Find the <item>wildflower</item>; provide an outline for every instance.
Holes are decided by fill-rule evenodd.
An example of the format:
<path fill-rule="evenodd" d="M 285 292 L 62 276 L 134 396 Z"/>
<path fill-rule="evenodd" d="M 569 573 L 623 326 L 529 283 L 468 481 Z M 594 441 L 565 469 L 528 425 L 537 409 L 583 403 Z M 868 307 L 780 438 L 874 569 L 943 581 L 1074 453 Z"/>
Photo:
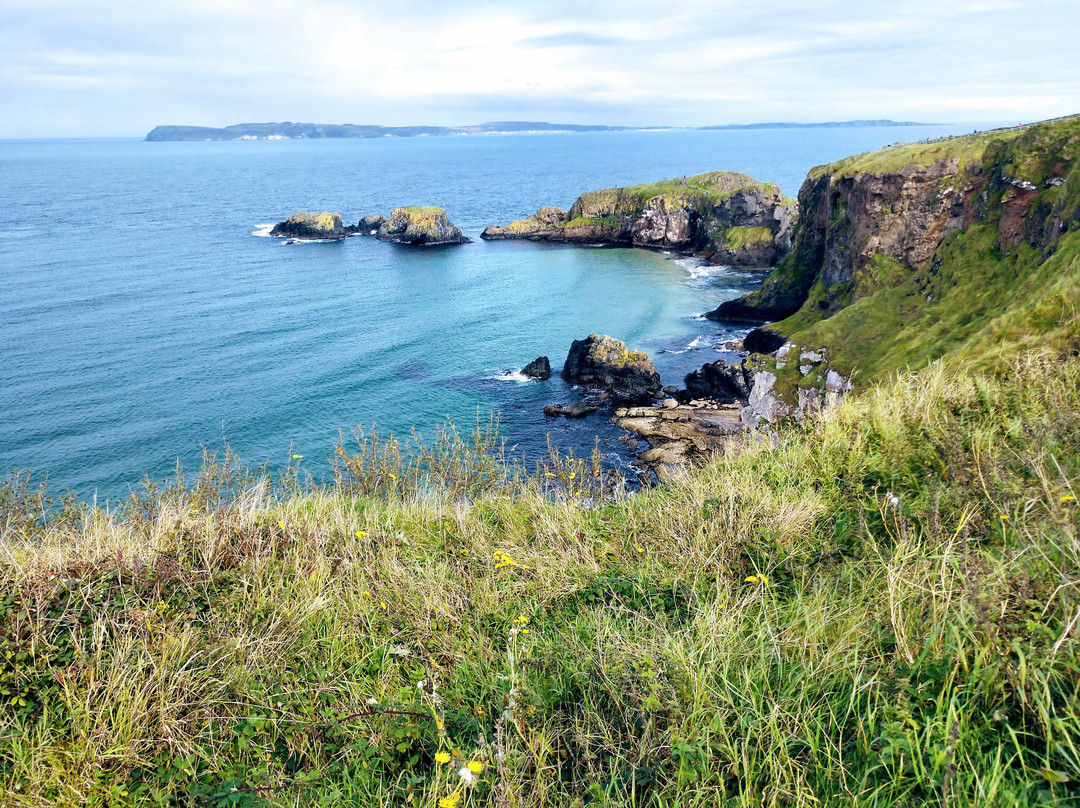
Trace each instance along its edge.
<path fill-rule="evenodd" d="M 293 454 L 291 459 L 302 459 L 304 455 L 298 454 Z"/>
<path fill-rule="evenodd" d="M 375 697 L 369 697 L 366 701 L 367 706 L 377 706 L 379 702 Z"/>
<path fill-rule="evenodd" d="M 523 567 L 512 559 L 509 555 L 501 551 L 497 550 L 493 552 L 493 556 L 496 562 L 495 567 L 496 569 L 504 567 Z"/>
<path fill-rule="evenodd" d="M 1008 522 L 1010 518 L 1008 514 L 1001 514 L 999 518 L 1003 522 Z"/>
<path fill-rule="evenodd" d="M 1075 501 L 1076 497 L 1070 494 L 1071 495 L 1065 495 L 1060 497 L 1060 503 L 1064 504 Z"/>
<path fill-rule="evenodd" d="M 367 536 L 368 534 L 366 530 L 357 530 L 354 534 L 356 537 L 361 539 Z"/>
<path fill-rule="evenodd" d="M 278 527 L 283 530 L 285 529 L 285 524 L 282 520 L 278 522 Z"/>
<path fill-rule="evenodd" d="M 475 774 L 466 766 L 464 766 L 458 770 L 458 775 L 464 785 L 468 786 L 472 784 L 476 778 Z"/>
<path fill-rule="evenodd" d="M 745 577 L 744 581 L 750 583 L 759 583 L 763 586 L 767 586 L 769 582 L 767 577 L 763 574 L 757 574 Z"/>
<path fill-rule="evenodd" d="M 900 502 L 899 497 L 889 490 L 886 495 L 886 499 L 889 504 L 893 507 L 898 507 Z"/>
<path fill-rule="evenodd" d="M 640 554 L 646 553 L 644 548 L 640 546 L 635 546 L 635 551 Z"/>
<path fill-rule="evenodd" d="M 438 803 L 439 808 L 457 808 L 461 800 L 461 792 L 456 791 L 446 797 L 441 798 Z"/>
<path fill-rule="evenodd" d="M 571 479 L 574 479 L 576 476 L 576 472 L 570 472 L 568 476 L 570 480 Z"/>
<path fill-rule="evenodd" d="M 391 472 L 390 474 L 389 472 L 389 476 L 392 480 L 396 480 L 397 478 L 395 474 Z"/>
<path fill-rule="evenodd" d="M 450 762 L 452 756 L 447 752 L 441 751 L 436 753 L 435 757 L 435 761 L 439 764 L 446 764 Z"/>
<path fill-rule="evenodd" d="M 481 761 L 471 761 L 467 763 L 467 768 L 474 774 L 479 774 L 483 771 L 484 765 Z"/>
<path fill-rule="evenodd" d="M 380 600 L 379 604 L 380 608 L 384 610 L 384 611 L 388 611 L 388 606 L 386 602 Z"/>
<path fill-rule="evenodd" d="M 545 472 L 543 477 L 551 478 L 556 476 L 554 473 L 550 472 Z"/>
<path fill-rule="evenodd" d="M 514 622 L 520 623 L 524 625 L 529 622 L 529 618 L 524 614 L 522 614 L 515 618 Z"/>

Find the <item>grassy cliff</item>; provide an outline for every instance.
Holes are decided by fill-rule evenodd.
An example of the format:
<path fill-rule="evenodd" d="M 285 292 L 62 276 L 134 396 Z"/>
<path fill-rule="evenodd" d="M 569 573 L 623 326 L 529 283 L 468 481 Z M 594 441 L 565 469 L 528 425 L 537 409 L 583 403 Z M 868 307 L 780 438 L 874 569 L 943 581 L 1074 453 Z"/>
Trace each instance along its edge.
<path fill-rule="evenodd" d="M 814 169 L 800 193 L 801 218 L 792 251 L 760 292 L 718 310 L 715 316 L 775 320 L 773 328 L 799 344 L 829 348 L 832 366 L 870 380 L 902 367 L 918 367 L 935 358 L 951 355 L 993 361 L 1003 345 L 1019 350 L 1046 345 L 1061 350 L 1080 343 L 1080 166 L 1080 118 L 1075 117 L 1025 128 L 881 150 Z"/>

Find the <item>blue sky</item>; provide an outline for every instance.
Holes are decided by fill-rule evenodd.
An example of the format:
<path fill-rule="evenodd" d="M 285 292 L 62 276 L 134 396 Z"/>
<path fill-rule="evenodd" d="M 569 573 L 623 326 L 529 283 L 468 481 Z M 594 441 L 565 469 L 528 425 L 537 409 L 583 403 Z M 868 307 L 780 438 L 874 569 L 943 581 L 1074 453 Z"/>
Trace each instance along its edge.
<path fill-rule="evenodd" d="M 100 0 L 0 0 L 0 137 L 140 136 L 157 124 L 225 125 L 237 122 L 282 120 L 364 124 L 467 124 L 496 120 L 686 126 L 780 120 L 813 121 L 873 118 L 943 122 L 1027 121 L 1080 112 L 1079 0 L 934 0 L 789 2 L 620 0 L 471 3 L 405 0 L 374 3 L 325 0 Z"/>

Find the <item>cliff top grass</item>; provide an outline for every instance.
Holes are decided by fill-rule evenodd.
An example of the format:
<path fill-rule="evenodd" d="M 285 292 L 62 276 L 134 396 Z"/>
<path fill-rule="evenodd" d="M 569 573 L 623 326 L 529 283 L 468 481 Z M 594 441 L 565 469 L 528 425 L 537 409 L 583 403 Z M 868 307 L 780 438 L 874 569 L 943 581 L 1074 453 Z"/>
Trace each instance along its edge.
<path fill-rule="evenodd" d="M 809 173 L 809 178 L 816 179 L 827 174 L 842 175 L 858 173 L 886 173 L 895 172 L 913 164 L 927 169 L 940 159 L 956 158 L 961 168 L 970 162 L 979 162 L 990 143 L 1016 138 L 1022 131 L 1010 129 L 962 136 L 927 142 L 896 145 L 857 155 L 829 164 L 814 167 Z"/>
<path fill-rule="evenodd" d="M 395 208 L 392 214 L 398 210 L 403 211 L 411 215 L 430 216 L 445 215 L 445 209 L 435 206 L 404 206 L 406 207 Z"/>
<path fill-rule="evenodd" d="M 530 481 L 505 471 L 492 432 L 446 433 L 426 449 L 368 435 L 338 447 L 335 484 L 312 489 L 294 466 L 282 479 L 247 470 L 231 455 L 209 456 L 198 476 L 137 492 L 120 513 L 74 503 L 50 508 L 47 491 L 16 474 L 0 485 L 0 790 L 5 805 L 475 806 L 702 805 L 823 807 L 940 804 L 957 806 L 1068 804 L 1077 797 L 1080 671 L 1075 572 L 1080 564 L 1080 360 L 1028 354 L 991 376 L 938 366 L 862 394 L 805 427 L 781 427 L 772 440 L 751 441 L 669 486 L 628 497 L 607 490 L 593 464 L 552 457 Z"/>
<path fill-rule="evenodd" d="M 752 188 L 778 192 L 779 188 L 774 184 L 760 182 L 745 173 L 722 171 L 715 171 L 683 178 L 676 178 L 617 189 L 627 194 L 641 197 L 646 199 L 664 195 L 676 195 L 683 196 L 697 194 L 724 199 L 740 191 Z"/>

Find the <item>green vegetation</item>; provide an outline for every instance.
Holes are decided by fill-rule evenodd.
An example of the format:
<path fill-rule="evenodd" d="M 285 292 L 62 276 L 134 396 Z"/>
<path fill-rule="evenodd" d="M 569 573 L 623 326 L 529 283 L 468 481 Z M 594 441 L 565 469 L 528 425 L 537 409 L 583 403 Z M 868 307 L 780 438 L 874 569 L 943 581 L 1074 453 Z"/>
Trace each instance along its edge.
<path fill-rule="evenodd" d="M 926 168 L 931 166 L 940 159 L 956 158 L 961 166 L 972 161 L 980 161 L 987 147 L 992 143 L 1013 139 L 1022 134 L 1024 130 L 1007 130 L 958 137 L 929 142 L 893 146 L 853 156 L 832 164 L 817 166 L 809 174 L 810 178 L 816 179 L 828 174 L 840 176 L 858 173 L 885 173 L 897 171 L 909 165 L 915 165 Z"/>
<path fill-rule="evenodd" d="M 770 242 L 773 238 L 771 230 L 767 227 L 750 227 L 734 226 L 727 228 L 724 232 L 725 245 L 728 249 L 736 250 L 749 245 Z"/>
<path fill-rule="evenodd" d="M 1080 358 L 1027 354 L 993 377 L 941 364 L 849 400 L 809 426 L 781 428 L 776 441 L 750 442 L 670 486 L 630 496 L 613 494 L 593 463 L 552 456 L 529 478 L 501 462 L 493 429 L 479 429 L 470 439 L 445 430 L 430 447 L 361 435 L 335 455 L 336 483 L 312 490 L 294 465 L 280 480 L 245 469 L 232 456 L 210 457 L 197 478 L 146 489 L 115 514 L 70 502 L 53 503 L 23 475 L 1 485 L 0 800 L 6 805 L 471 805 L 996 806 L 1070 804 L 1080 795 L 1080 644 L 1076 637 L 1080 460 Z"/>

